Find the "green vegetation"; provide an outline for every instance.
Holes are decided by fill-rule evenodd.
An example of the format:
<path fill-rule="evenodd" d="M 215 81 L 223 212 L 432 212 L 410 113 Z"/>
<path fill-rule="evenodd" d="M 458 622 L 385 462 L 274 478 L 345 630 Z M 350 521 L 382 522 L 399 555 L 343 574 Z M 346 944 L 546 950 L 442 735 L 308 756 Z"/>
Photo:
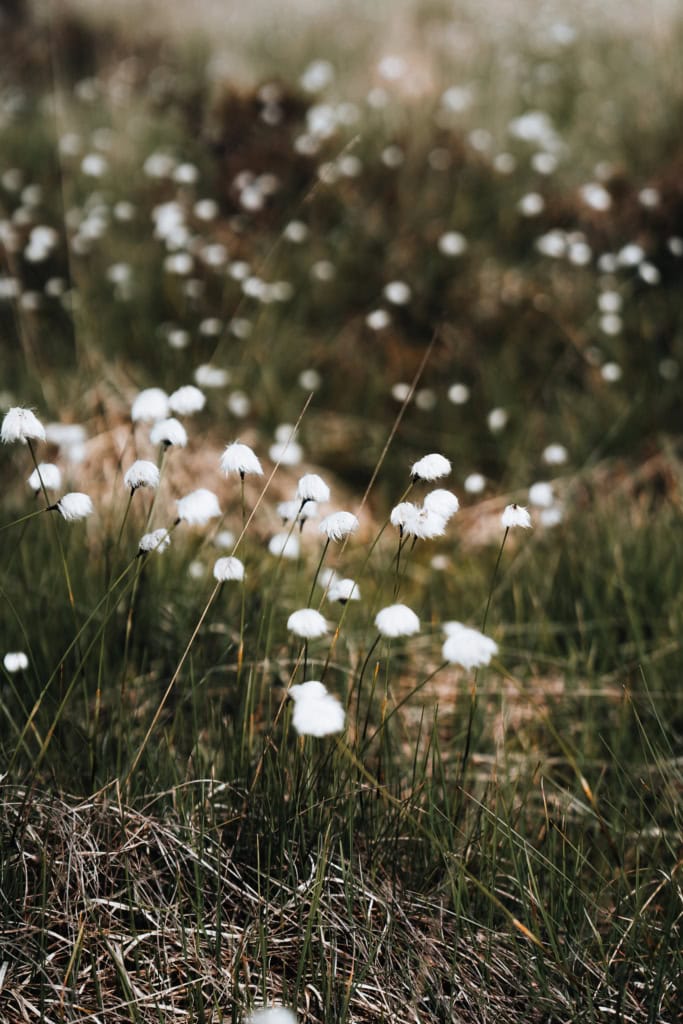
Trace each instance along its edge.
<path fill-rule="evenodd" d="M 300 1022 L 676 1022 L 681 982 L 682 487 L 683 239 L 681 24 L 618 26 L 578 8 L 570 25 L 547 3 L 525 24 L 427 1 L 400 6 L 408 45 L 378 46 L 376 12 L 332 35 L 324 19 L 291 39 L 257 32 L 226 42 L 199 25 L 188 39 L 67 13 L 47 19 L 23 3 L 8 6 L 0 38 L 0 409 L 32 408 L 45 429 L 16 440 L 16 413 L 3 420 L 0 545 L 0 1016 L 9 1021 L 245 1022 L 256 1006 L 291 1006 Z M 319 679 L 345 713 L 344 728 L 309 736 L 290 687 Z M 455 619 L 485 633 L 498 648 L 475 669 L 444 659 L 444 625 Z M 451 519 L 424 514 L 399 528 L 388 520 L 399 501 L 419 502 L 436 487 L 453 488 L 462 507 Z M 162 388 L 176 443 L 149 439 L 155 416 L 131 409 L 145 388 Z M 417 613 L 420 631 L 392 638 L 377 634 L 376 612 L 399 601 Z M 299 477 L 320 473 L 332 494 L 302 526 Z M 259 456 L 264 474 L 220 470 L 225 446 L 239 438 Z M 358 530 L 327 543 L 318 520 L 342 508 L 359 517 Z M 327 633 L 306 639 L 287 626 L 290 614 L 307 607 L 325 615 Z M 414 462 L 439 451 L 454 467 L 444 479 L 410 479 Z M 179 500 L 205 487 L 221 509 L 197 524 Z M 160 485 L 130 488 L 124 477 L 136 459 L 159 467 Z M 529 505 L 534 528 L 502 527 L 503 508 Z M 55 489 L 26 485 L 38 462 L 59 467 Z M 334 578 L 356 580 L 361 600 L 332 601 Z M 245 579 L 215 579 L 224 557 L 240 558 Z M 199 409 L 173 392 L 192 383 L 206 399 Z M 240 46 L 249 84 L 231 70 Z"/>

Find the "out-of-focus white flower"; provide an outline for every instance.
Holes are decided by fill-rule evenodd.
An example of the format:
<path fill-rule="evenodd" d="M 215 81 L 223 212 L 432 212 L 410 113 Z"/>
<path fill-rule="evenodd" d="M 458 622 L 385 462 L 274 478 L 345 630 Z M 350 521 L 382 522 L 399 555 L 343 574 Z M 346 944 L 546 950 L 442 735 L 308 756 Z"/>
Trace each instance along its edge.
<path fill-rule="evenodd" d="M 221 530 L 214 536 L 214 543 L 216 547 L 223 549 L 228 549 L 233 547 L 235 543 L 235 534 L 230 530 Z"/>
<path fill-rule="evenodd" d="M 542 481 L 538 481 L 531 485 L 529 489 L 529 502 L 536 507 L 547 508 L 553 505 L 554 501 L 554 493 L 552 484 Z"/>
<path fill-rule="evenodd" d="M 289 617 L 287 623 L 288 630 L 296 635 L 306 639 L 311 639 L 323 636 L 327 633 L 328 629 L 327 623 L 323 616 L 315 609 L 305 608 L 293 612 Z"/>
<path fill-rule="evenodd" d="M 256 1010 L 248 1019 L 247 1024 L 296 1024 L 296 1017 L 294 1013 L 288 1009 L 279 1006 Z"/>
<path fill-rule="evenodd" d="M 162 444 L 167 447 L 173 446 L 180 447 L 186 447 L 188 439 L 187 433 L 183 425 L 176 419 L 172 417 L 155 423 L 150 432 L 150 440 L 152 444 Z"/>
<path fill-rule="evenodd" d="M 358 529 L 359 525 L 359 521 L 355 515 L 346 511 L 339 511 L 329 515 L 323 519 L 319 525 L 319 531 L 327 536 L 329 540 L 340 541 Z"/>
<path fill-rule="evenodd" d="M 14 407 L 9 409 L 4 417 L 0 431 L 0 436 L 3 443 L 11 443 L 17 441 L 25 444 L 30 439 L 45 441 L 46 437 L 45 429 L 32 411 L 26 408 Z"/>
<path fill-rule="evenodd" d="M 201 364 L 195 371 L 194 377 L 197 385 L 208 388 L 218 388 L 227 386 L 230 382 L 230 373 L 223 368 L 217 367 L 210 364 Z"/>
<path fill-rule="evenodd" d="M 416 508 L 415 514 L 407 518 L 402 528 L 402 533 L 406 536 L 411 536 L 418 539 L 427 540 L 442 536 L 445 532 L 447 521 L 443 516 L 432 510 L 425 508 Z"/>
<path fill-rule="evenodd" d="M 263 470 L 259 459 L 250 447 L 240 442 L 233 442 L 225 448 L 220 461 L 221 470 L 227 475 L 231 473 L 238 473 L 243 480 L 247 474 L 263 475 Z"/>
<path fill-rule="evenodd" d="M 47 490 L 58 490 L 61 486 L 61 480 L 62 476 L 59 467 L 51 463 L 40 463 L 37 468 L 33 471 L 28 479 L 28 486 L 37 493 L 40 492 L 43 487 Z"/>
<path fill-rule="evenodd" d="M 442 650 L 444 660 L 469 670 L 489 665 L 491 658 L 498 652 L 498 646 L 493 640 L 477 630 L 466 626 L 459 622 L 445 622 L 443 628 L 447 637 Z"/>
<path fill-rule="evenodd" d="M 464 235 L 456 231 L 449 231 L 440 236 L 438 243 L 438 248 L 442 255 L 454 258 L 463 254 L 467 249 L 467 241 Z"/>
<path fill-rule="evenodd" d="M 547 528 L 551 528 L 561 523 L 564 518 L 564 507 L 560 504 L 554 504 L 541 510 L 539 516 L 541 524 Z"/>
<path fill-rule="evenodd" d="M 373 330 L 382 330 L 389 326 L 391 322 L 391 315 L 385 310 L 380 308 L 372 311 L 366 316 L 366 324 Z"/>
<path fill-rule="evenodd" d="M 189 525 L 204 525 L 211 519 L 221 515 L 221 511 L 217 496 L 208 489 L 200 488 L 177 500 L 177 509 L 178 519 L 185 522 Z"/>
<path fill-rule="evenodd" d="M 337 602 L 344 604 L 350 600 L 360 600 L 360 591 L 356 582 L 348 578 L 334 580 L 330 585 L 328 591 L 327 596 L 330 601 Z"/>
<path fill-rule="evenodd" d="M 231 581 L 240 581 L 244 579 L 245 572 L 243 563 L 237 557 L 221 557 L 215 563 L 213 573 L 215 579 L 220 582 Z"/>
<path fill-rule="evenodd" d="M 487 416 L 487 423 L 490 430 L 495 433 L 499 432 L 504 429 L 508 421 L 508 413 L 502 408 L 498 407 L 491 410 L 490 411 Z"/>
<path fill-rule="evenodd" d="M 277 506 L 277 513 L 282 519 L 284 523 L 298 522 L 302 524 L 308 519 L 317 517 L 317 502 L 309 501 L 303 504 L 299 501 L 294 499 L 288 501 L 280 502 Z"/>
<path fill-rule="evenodd" d="M 380 610 L 375 617 L 375 624 L 381 635 L 390 638 L 394 638 L 413 635 L 419 632 L 420 626 L 419 620 L 416 614 L 404 604 L 393 604 Z"/>
<path fill-rule="evenodd" d="M 159 470 L 155 464 L 147 460 L 136 460 L 127 471 L 124 476 L 124 483 L 133 492 L 140 487 L 148 487 L 157 488 L 159 484 L 160 476 Z"/>
<path fill-rule="evenodd" d="M 302 448 L 297 441 L 292 440 L 290 441 L 277 441 L 270 446 L 268 454 L 272 462 L 287 466 L 295 466 L 302 462 L 304 453 Z"/>
<path fill-rule="evenodd" d="M 325 686 L 320 681 L 313 680 L 291 686 L 288 693 L 294 703 L 292 723 L 298 734 L 320 737 L 339 732 L 344 728 L 345 712 L 339 700 L 328 692 Z M 273 1020 L 269 1017 L 266 1024 L 280 1024 L 280 1019 Z M 289 1015 L 288 1020 L 294 1019 Z"/>
<path fill-rule="evenodd" d="M 304 502 L 308 501 L 325 502 L 329 500 L 330 494 L 329 488 L 318 474 L 306 474 L 299 479 L 297 487 L 296 496 L 300 501 Z"/>
<path fill-rule="evenodd" d="M 544 450 L 542 454 L 543 461 L 549 465 L 561 465 L 567 462 L 568 458 L 568 453 L 566 447 L 558 443 L 554 443 L 547 446 Z"/>
<path fill-rule="evenodd" d="M 3 659 L 3 664 L 6 671 L 12 674 L 27 669 L 29 664 L 27 655 L 23 652 L 7 652 Z"/>
<path fill-rule="evenodd" d="M 480 473 L 475 472 L 468 475 L 463 483 L 466 491 L 471 494 L 479 494 L 486 488 L 486 478 Z"/>
<path fill-rule="evenodd" d="M 423 502 L 423 506 L 427 511 L 435 513 L 447 521 L 459 510 L 459 501 L 456 495 L 445 489 L 436 489 L 426 495 Z"/>
<path fill-rule="evenodd" d="M 531 518 L 528 511 L 525 507 L 513 503 L 505 507 L 501 517 L 502 526 L 507 529 L 515 527 L 532 528 Z"/>
<path fill-rule="evenodd" d="M 142 536 L 139 542 L 138 549 L 138 553 L 141 554 L 153 551 L 161 553 L 169 547 L 171 542 L 171 538 L 167 529 L 163 528 L 159 528 Z"/>
<path fill-rule="evenodd" d="M 410 301 L 411 295 L 411 288 L 406 282 L 400 281 L 393 281 L 386 285 L 383 291 L 384 297 L 393 304 L 398 305 L 405 305 Z"/>
<path fill-rule="evenodd" d="M 169 396 L 169 406 L 171 410 L 178 415 L 191 415 L 203 409 L 207 399 L 201 390 L 193 385 L 186 385 L 179 388 Z"/>
<path fill-rule="evenodd" d="M 271 554 L 277 557 L 282 557 L 294 560 L 299 557 L 300 549 L 299 539 L 296 535 L 285 532 L 281 532 L 274 535 L 270 540 L 268 545 L 268 549 Z"/>
<path fill-rule="evenodd" d="M 94 507 L 91 499 L 87 494 L 80 492 L 70 492 L 63 496 L 54 506 L 66 521 L 77 521 L 91 515 L 94 511 Z"/>
<path fill-rule="evenodd" d="M 451 464 L 449 460 L 442 455 L 437 453 L 433 453 L 425 456 L 416 462 L 411 469 L 411 476 L 416 480 L 431 481 L 447 475 L 451 472 Z"/>
<path fill-rule="evenodd" d="M 166 418 L 169 411 L 169 398 L 164 390 L 154 387 L 142 390 L 135 399 L 131 408 L 131 418 L 133 422 L 152 422 Z"/>
<path fill-rule="evenodd" d="M 448 400 L 454 404 L 458 405 L 462 405 L 466 404 L 470 396 L 470 390 L 464 383 L 456 382 L 449 387 L 447 394 Z"/>

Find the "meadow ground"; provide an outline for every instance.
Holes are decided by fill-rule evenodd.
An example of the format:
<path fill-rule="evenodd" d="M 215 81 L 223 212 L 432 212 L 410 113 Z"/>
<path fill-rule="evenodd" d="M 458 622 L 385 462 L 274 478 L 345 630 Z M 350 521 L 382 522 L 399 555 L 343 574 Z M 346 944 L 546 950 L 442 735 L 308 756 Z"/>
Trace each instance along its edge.
<path fill-rule="evenodd" d="M 0 524 L 0 1021 L 245 1022 L 264 1008 L 287 1007 L 300 1023 L 664 1022 L 681 1019 L 681 936 L 683 360 L 683 82 L 679 74 L 683 28 L 674 4 L 493 4 L 421 2 L 274 5 L 30 4 L 15 0 L 0 9 L 0 379 L 2 506 Z"/>

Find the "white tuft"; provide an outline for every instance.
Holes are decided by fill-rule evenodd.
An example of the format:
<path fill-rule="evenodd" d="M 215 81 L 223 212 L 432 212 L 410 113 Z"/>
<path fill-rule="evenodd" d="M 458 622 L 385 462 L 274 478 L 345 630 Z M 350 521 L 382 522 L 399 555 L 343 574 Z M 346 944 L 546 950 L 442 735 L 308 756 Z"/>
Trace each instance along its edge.
<path fill-rule="evenodd" d="M 225 448 L 220 461 L 220 467 L 224 474 L 237 473 L 242 477 L 248 474 L 263 475 L 263 470 L 259 459 L 250 447 L 239 442 L 233 442 Z"/>
<path fill-rule="evenodd" d="M 244 579 L 245 572 L 243 563 L 237 557 L 222 557 L 217 560 L 214 566 L 213 573 L 215 579 L 220 582 L 231 581 L 240 581 Z"/>
<path fill-rule="evenodd" d="M 23 652 L 7 652 L 3 659 L 3 663 L 5 670 L 9 673 L 15 673 L 27 669 L 29 664 L 27 655 Z"/>
<path fill-rule="evenodd" d="M 158 488 L 160 476 L 159 470 L 155 464 L 147 460 L 136 460 L 127 471 L 124 476 L 124 483 L 133 492 L 140 487 L 147 487 Z"/>
<path fill-rule="evenodd" d="M 204 488 L 200 488 L 177 500 L 178 519 L 190 525 L 205 525 L 210 519 L 222 515 L 218 499 L 214 493 Z"/>
<path fill-rule="evenodd" d="M 433 453 L 425 456 L 414 464 L 411 469 L 411 476 L 417 480 L 431 481 L 450 474 L 451 470 L 451 464 L 449 460 L 442 455 L 437 453 Z"/>
<path fill-rule="evenodd" d="M 188 439 L 187 433 L 183 425 L 176 418 L 168 418 L 155 423 L 150 432 L 150 440 L 152 444 L 162 444 L 167 447 L 173 446 L 186 447 Z"/>
<path fill-rule="evenodd" d="M 17 441 L 25 444 L 30 439 L 45 441 L 46 437 L 45 429 L 32 411 L 26 408 L 14 407 L 9 409 L 2 421 L 0 432 L 0 437 L 3 443 L 11 443 Z"/>
<path fill-rule="evenodd" d="M 323 519 L 319 525 L 319 531 L 327 535 L 329 540 L 340 541 L 358 529 L 359 525 L 359 521 L 355 515 L 346 511 L 339 511 L 329 515 Z"/>
<path fill-rule="evenodd" d="M 394 638 L 413 635 L 419 632 L 420 624 L 417 615 L 409 608 L 402 604 L 394 604 L 383 609 L 378 612 L 375 619 L 375 624 L 382 635 L 389 638 Z"/>
<path fill-rule="evenodd" d="M 303 502 L 311 500 L 318 502 L 325 502 L 329 500 L 330 494 L 329 488 L 318 474 L 306 474 L 300 478 L 297 486 L 296 497 Z"/>
<path fill-rule="evenodd" d="M 168 416 L 169 408 L 169 401 L 167 393 L 158 387 L 145 389 L 138 394 L 132 405 L 131 412 L 131 418 L 133 422 L 152 422 L 163 419 Z"/>
<path fill-rule="evenodd" d="M 344 709 L 338 699 L 330 694 L 321 682 L 313 680 L 290 687 L 288 692 L 294 703 L 292 722 L 299 735 L 310 735 L 316 737 L 321 737 L 341 731 L 344 727 L 345 717 Z"/>
<path fill-rule="evenodd" d="M 447 638 L 443 645 L 443 657 L 448 662 L 459 665 L 468 670 L 489 665 L 491 658 L 498 652 L 498 646 L 493 640 L 477 630 L 466 626 L 459 622 L 447 622 L 442 625 Z"/>
<path fill-rule="evenodd" d="M 169 407 L 176 415 L 191 415 L 202 410 L 206 402 L 206 398 L 202 391 L 193 385 L 187 385 L 179 388 L 170 395 L 169 400 Z"/>
<path fill-rule="evenodd" d="M 320 637 L 326 634 L 328 630 L 327 622 L 317 609 L 305 608 L 293 612 L 289 617 L 287 623 L 288 630 L 296 635 L 306 639 L 312 639 Z"/>
<path fill-rule="evenodd" d="M 29 487 L 37 493 L 44 487 L 47 490 L 60 490 L 62 475 L 59 467 L 51 463 L 40 463 L 37 468 L 31 474 L 27 481 Z"/>
<path fill-rule="evenodd" d="M 170 546 L 171 540 L 168 529 L 160 528 L 146 534 L 139 540 L 138 551 L 140 554 L 154 551 L 160 554 Z"/>
<path fill-rule="evenodd" d="M 531 528 L 532 524 L 530 514 L 526 508 L 513 503 L 507 506 L 502 514 L 501 519 L 502 525 L 507 529 L 514 527 Z"/>

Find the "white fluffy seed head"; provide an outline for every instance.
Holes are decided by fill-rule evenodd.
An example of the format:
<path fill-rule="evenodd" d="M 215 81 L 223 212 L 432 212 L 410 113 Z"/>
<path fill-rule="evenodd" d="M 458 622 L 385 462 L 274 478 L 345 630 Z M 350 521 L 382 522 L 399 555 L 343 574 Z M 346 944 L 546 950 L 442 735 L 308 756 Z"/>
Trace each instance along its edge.
<path fill-rule="evenodd" d="M 553 488 L 551 483 L 543 481 L 537 481 L 530 486 L 529 491 L 529 502 L 533 505 L 540 508 L 549 508 L 554 504 L 555 498 Z"/>
<path fill-rule="evenodd" d="M 329 500 L 330 494 L 329 488 L 318 474 L 305 474 L 298 482 L 296 496 L 301 501 L 308 501 L 325 502 Z"/>
<path fill-rule="evenodd" d="M 342 706 L 338 699 L 329 693 L 320 681 L 313 680 L 290 687 L 288 692 L 295 705 L 291 721 L 299 735 L 310 735 L 318 738 L 338 732 L 344 728 L 345 714 Z"/>
<path fill-rule="evenodd" d="M 202 410 L 206 402 L 206 398 L 202 391 L 193 385 L 187 385 L 179 388 L 170 395 L 169 400 L 169 408 L 177 415 L 191 415 Z"/>
<path fill-rule="evenodd" d="M 62 475 L 59 467 L 54 464 L 48 463 L 41 463 L 31 474 L 27 481 L 30 488 L 37 493 L 41 491 L 43 486 L 47 490 L 60 490 Z"/>
<path fill-rule="evenodd" d="M 216 561 L 213 571 L 214 578 L 219 582 L 232 581 L 240 581 L 244 579 L 245 572 L 243 563 L 236 557 L 229 556 L 220 558 Z"/>
<path fill-rule="evenodd" d="M 4 416 L 0 430 L 0 437 L 3 443 L 12 443 L 18 441 L 24 444 L 29 440 L 46 440 L 45 428 L 30 409 L 17 407 L 12 407 Z"/>
<path fill-rule="evenodd" d="M 3 659 L 3 663 L 5 670 L 9 673 L 14 673 L 28 669 L 29 662 L 27 655 L 23 652 L 7 652 Z"/>
<path fill-rule="evenodd" d="M 163 528 L 159 528 L 142 536 L 139 542 L 138 549 L 138 553 L 141 554 L 153 551 L 160 554 L 170 546 L 171 538 L 167 529 Z"/>
<path fill-rule="evenodd" d="M 424 509 L 437 514 L 447 521 L 459 510 L 459 501 L 456 495 L 445 489 L 437 489 L 428 493 L 425 497 L 423 503 Z"/>
<path fill-rule="evenodd" d="M 327 596 L 330 601 L 337 602 L 344 604 L 350 600 L 355 601 L 360 599 L 360 591 L 358 585 L 352 579 L 345 578 L 334 580 L 330 585 Z"/>
<path fill-rule="evenodd" d="M 231 473 L 237 473 L 242 477 L 249 474 L 263 476 L 263 470 L 259 459 L 250 447 L 237 441 L 227 445 L 221 457 L 220 464 L 221 469 L 227 476 Z"/>
<path fill-rule="evenodd" d="M 183 425 L 175 418 L 166 418 L 155 423 L 150 432 L 150 440 L 152 444 L 161 444 L 167 447 L 173 446 L 186 447 L 188 439 L 187 433 Z"/>
<path fill-rule="evenodd" d="M 375 618 L 375 624 L 381 635 L 390 638 L 413 635 L 419 632 L 420 624 L 417 615 L 409 608 L 402 604 L 396 604 L 385 607 L 378 612 Z"/>
<path fill-rule="evenodd" d="M 346 511 L 339 511 L 329 515 L 323 519 L 319 525 L 319 531 L 327 536 L 329 540 L 340 541 L 358 529 L 359 525 L 359 521 L 355 515 Z"/>
<path fill-rule="evenodd" d="M 63 496 L 57 503 L 55 507 L 66 521 L 77 521 L 91 515 L 94 511 L 94 507 L 91 499 L 87 494 L 80 492 L 70 492 Z"/>
<path fill-rule="evenodd" d="M 270 540 L 268 546 L 269 553 L 276 557 L 281 557 L 293 560 L 298 559 L 300 552 L 300 544 L 297 536 L 288 532 L 281 532 L 274 535 Z"/>
<path fill-rule="evenodd" d="M 296 1024 L 296 1017 L 294 1013 L 288 1009 L 280 1006 L 260 1009 L 255 1011 L 247 1020 L 247 1024 Z"/>
<path fill-rule="evenodd" d="M 532 524 L 530 515 L 526 507 L 520 506 L 515 503 L 506 506 L 501 517 L 501 522 L 504 528 L 508 529 L 514 527 L 531 528 Z"/>
<path fill-rule="evenodd" d="M 124 476 L 124 483 L 133 492 L 140 487 L 145 487 L 158 488 L 160 476 L 159 470 L 155 464 L 147 460 L 136 460 L 129 468 Z"/>
<path fill-rule="evenodd" d="M 419 511 L 419 507 L 411 502 L 401 502 L 393 508 L 390 515 L 390 521 L 392 525 L 402 530 L 410 522 L 415 518 Z"/>
<path fill-rule="evenodd" d="M 177 500 L 177 507 L 178 519 L 185 522 L 189 525 L 196 525 L 203 526 L 211 519 L 221 515 L 221 511 L 217 496 L 212 492 L 204 488 L 200 488 Z"/>
<path fill-rule="evenodd" d="M 133 422 L 152 422 L 166 418 L 170 409 L 168 395 L 160 388 L 153 387 L 142 390 L 134 400 L 131 410 L 131 418 Z"/>
<path fill-rule="evenodd" d="M 477 630 L 466 626 L 459 622 L 447 622 L 442 625 L 446 636 L 442 651 L 444 659 L 452 664 L 456 664 L 468 670 L 485 666 L 489 664 L 491 659 L 498 651 L 498 645 L 493 640 Z"/>
<path fill-rule="evenodd" d="M 451 464 L 449 460 L 442 455 L 437 453 L 430 453 L 419 460 L 411 467 L 411 475 L 414 480 L 432 481 L 448 475 L 451 471 Z"/>
<path fill-rule="evenodd" d="M 305 639 L 312 639 L 320 637 L 326 634 L 328 630 L 327 622 L 317 609 L 305 608 L 293 612 L 289 617 L 287 623 L 288 630 L 298 636 Z"/>

